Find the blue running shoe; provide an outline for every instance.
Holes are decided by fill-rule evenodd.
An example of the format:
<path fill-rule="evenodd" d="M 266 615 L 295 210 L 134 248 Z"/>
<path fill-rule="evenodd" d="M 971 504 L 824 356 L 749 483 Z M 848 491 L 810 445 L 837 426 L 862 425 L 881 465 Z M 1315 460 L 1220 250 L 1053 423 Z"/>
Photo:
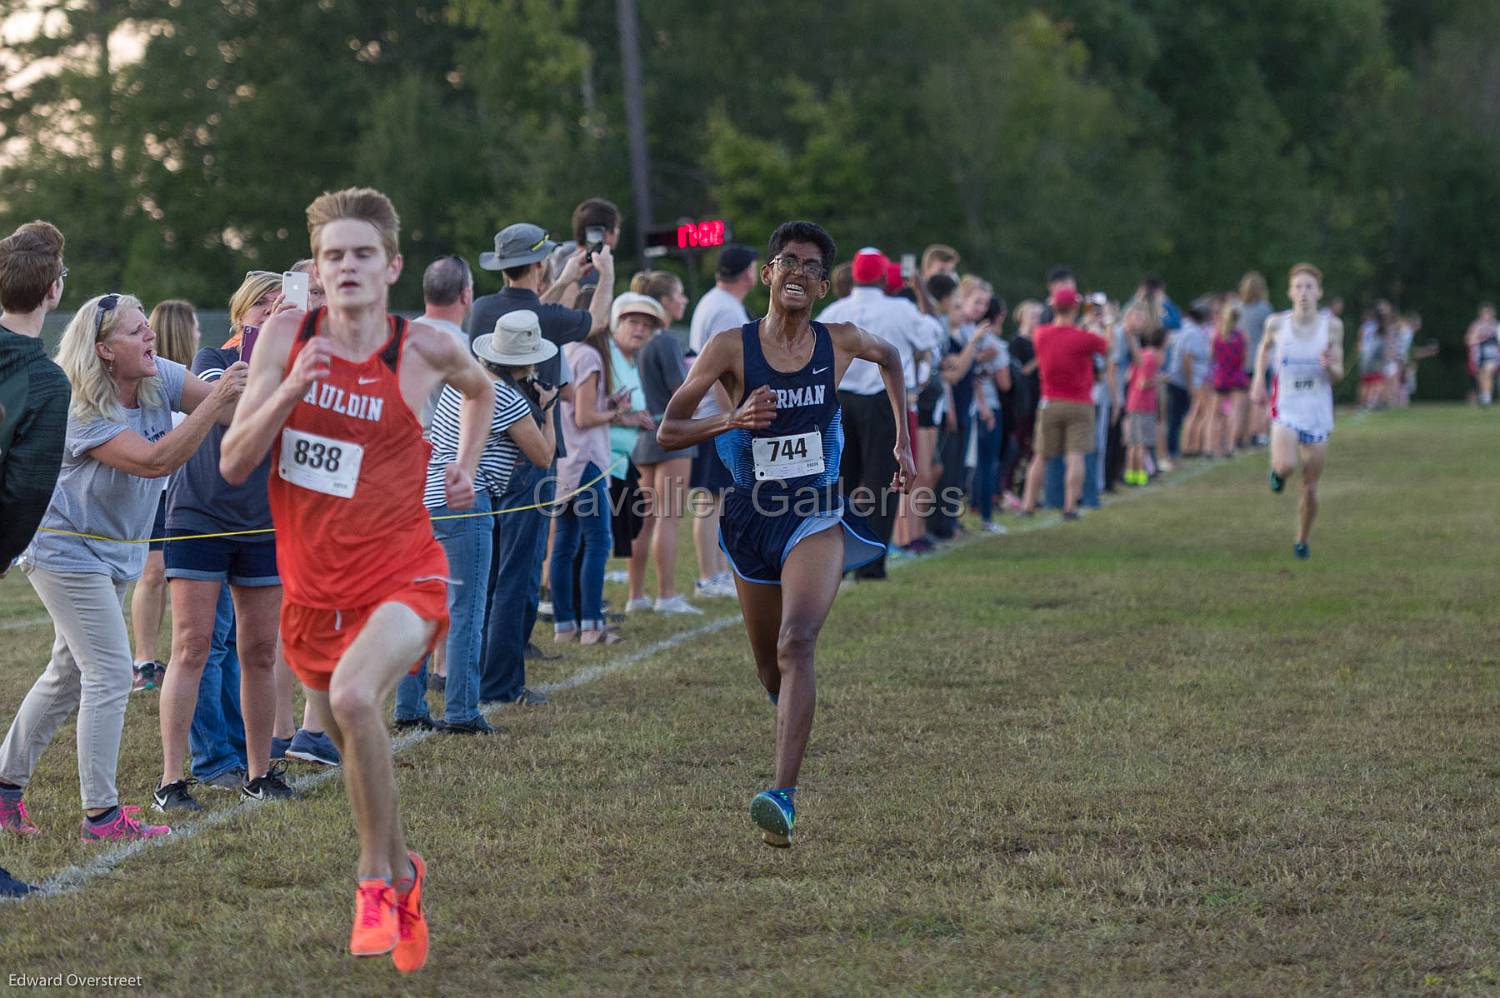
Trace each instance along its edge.
<path fill-rule="evenodd" d="M 763 842 L 774 847 L 785 848 L 790 846 L 796 818 L 793 797 L 796 786 L 762 791 L 752 799 L 750 810 L 751 818 L 762 831 Z"/>
<path fill-rule="evenodd" d="M 285 749 L 285 757 L 322 765 L 335 767 L 341 764 L 340 753 L 330 737 L 324 732 L 310 732 L 305 729 L 299 729 Z"/>
<path fill-rule="evenodd" d="M 779 694 L 776 692 L 766 691 L 770 703 L 774 706 L 779 706 Z"/>
<path fill-rule="evenodd" d="M 273 761 L 285 759 L 287 750 L 293 739 L 284 739 L 273 736 L 271 740 L 271 746 L 270 759 Z"/>
<path fill-rule="evenodd" d="M 1294 545 L 1294 555 L 1297 560 L 1308 560 L 1310 557 L 1310 550 L 1308 544 L 1299 542 Z"/>
<path fill-rule="evenodd" d="M 1270 489 L 1273 493 L 1280 494 L 1283 490 L 1285 486 L 1285 479 L 1276 473 L 1274 469 L 1269 471 L 1268 477 Z"/>
<path fill-rule="evenodd" d="M 36 892 L 38 888 L 17 879 L 1 866 L 0 869 L 0 897 L 17 897 Z"/>

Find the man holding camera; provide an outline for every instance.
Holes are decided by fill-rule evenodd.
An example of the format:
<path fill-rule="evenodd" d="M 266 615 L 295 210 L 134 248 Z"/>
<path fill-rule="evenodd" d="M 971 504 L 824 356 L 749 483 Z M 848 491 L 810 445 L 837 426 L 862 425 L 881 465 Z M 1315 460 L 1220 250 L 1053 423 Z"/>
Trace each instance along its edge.
<path fill-rule="evenodd" d="M 547 259 L 557 245 L 541 227 L 528 223 L 514 223 L 496 234 L 494 251 L 481 254 L 480 267 L 504 274 L 505 288 L 475 300 L 469 330 L 471 339 L 494 332 L 500 316 L 525 309 L 536 314 L 543 338 L 558 346 L 583 340 L 591 331 L 607 329 L 613 300 L 614 260 L 608 242 L 581 245 L 550 288 L 546 287 Z M 524 659 L 506 653 L 486 653 L 481 689 L 481 702 L 518 702 L 530 705 L 546 704 L 545 696 L 524 686 Z M 497 501 L 498 508 L 551 502 L 554 485 L 553 465 L 543 469 L 519 461 L 511 476 L 506 494 Z M 529 647 L 540 601 L 540 571 L 545 554 L 547 530 L 536 531 L 535 554 L 528 567 L 522 603 L 524 647 Z M 588 274 L 597 274 L 598 287 L 587 310 L 569 308 L 557 303 L 563 292 Z M 536 381 L 552 387 L 563 383 L 561 350 L 536 365 Z M 509 518 L 501 515 L 495 533 L 495 564 L 500 563 Z M 559 410 L 554 406 L 551 416 L 559 457 L 565 456 Z"/>
<path fill-rule="evenodd" d="M 591 197 L 580 203 L 574 210 L 571 217 L 572 238 L 574 243 L 593 254 L 606 247 L 613 253 L 620 237 L 623 216 L 617 205 L 605 198 Z M 598 271 L 585 269 L 579 274 L 577 283 L 580 291 L 592 289 L 601 283 Z M 560 278 L 559 285 L 566 284 Z"/>

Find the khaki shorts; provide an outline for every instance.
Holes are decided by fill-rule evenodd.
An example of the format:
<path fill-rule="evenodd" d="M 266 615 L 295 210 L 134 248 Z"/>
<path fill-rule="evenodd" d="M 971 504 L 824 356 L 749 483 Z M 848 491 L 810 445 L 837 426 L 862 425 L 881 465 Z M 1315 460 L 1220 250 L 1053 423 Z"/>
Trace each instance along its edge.
<path fill-rule="evenodd" d="M 1094 437 L 1095 417 L 1093 404 L 1048 400 L 1043 400 L 1038 412 L 1034 447 L 1045 460 L 1068 454 L 1087 454 L 1095 449 Z"/>

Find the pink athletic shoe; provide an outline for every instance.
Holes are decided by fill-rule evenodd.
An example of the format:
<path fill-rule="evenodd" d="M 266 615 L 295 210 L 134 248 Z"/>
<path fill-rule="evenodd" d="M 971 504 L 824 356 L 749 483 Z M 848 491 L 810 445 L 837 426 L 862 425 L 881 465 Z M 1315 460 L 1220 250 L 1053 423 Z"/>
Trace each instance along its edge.
<path fill-rule="evenodd" d="M 23 800 L 19 796 L 12 800 L 0 797 L 0 827 L 27 836 L 38 835 L 39 829 L 30 820 Z"/>
<path fill-rule="evenodd" d="M 121 805 L 114 819 L 105 824 L 98 824 L 85 817 L 82 826 L 81 841 L 87 842 L 108 841 L 130 841 L 140 839 L 147 839 L 168 835 L 172 832 L 169 826 L 144 824 L 135 817 L 141 811 L 137 805 Z"/>

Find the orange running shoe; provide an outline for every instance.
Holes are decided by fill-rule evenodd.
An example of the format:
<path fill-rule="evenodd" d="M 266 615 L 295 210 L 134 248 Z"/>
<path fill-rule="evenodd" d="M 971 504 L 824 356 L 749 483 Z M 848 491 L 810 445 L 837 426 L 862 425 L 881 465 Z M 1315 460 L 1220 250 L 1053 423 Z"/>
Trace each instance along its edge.
<path fill-rule="evenodd" d="M 350 939 L 350 953 L 357 957 L 379 956 L 392 952 L 398 944 L 399 934 L 395 889 L 389 884 L 379 878 L 359 881 L 356 895 L 354 921 Z"/>
<path fill-rule="evenodd" d="M 395 966 L 401 973 L 411 973 L 421 969 L 426 963 L 428 952 L 429 932 L 422 905 L 422 894 L 426 870 L 422 857 L 414 851 L 408 851 L 408 856 L 416 875 L 409 889 L 398 893 L 396 901 L 399 924 L 399 941 L 392 954 Z"/>

